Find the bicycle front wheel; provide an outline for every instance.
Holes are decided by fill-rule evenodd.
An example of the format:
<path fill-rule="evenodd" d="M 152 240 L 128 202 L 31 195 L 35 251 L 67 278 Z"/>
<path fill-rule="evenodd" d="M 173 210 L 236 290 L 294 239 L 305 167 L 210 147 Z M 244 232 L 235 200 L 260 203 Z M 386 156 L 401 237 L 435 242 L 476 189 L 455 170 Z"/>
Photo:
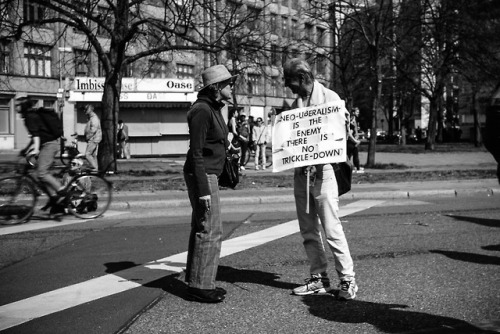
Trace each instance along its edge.
<path fill-rule="evenodd" d="M 21 224 L 28 221 L 33 214 L 37 199 L 37 193 L 35 188 L 31 182 L 22 177 L 15 177 L 0 178 L 0 224 L 7 225 Z"/>
<path fill-rule="evenodd" d="M 94 219 L 103 215 L 107 210 L 111 202 L 112 188 L 111 183 L 99 175 L 87 174 L 83 174 L 72 179 L 67 187 L 68 193 L 68 198 L 67 207 L 71 214 L 82 219 Z"/>

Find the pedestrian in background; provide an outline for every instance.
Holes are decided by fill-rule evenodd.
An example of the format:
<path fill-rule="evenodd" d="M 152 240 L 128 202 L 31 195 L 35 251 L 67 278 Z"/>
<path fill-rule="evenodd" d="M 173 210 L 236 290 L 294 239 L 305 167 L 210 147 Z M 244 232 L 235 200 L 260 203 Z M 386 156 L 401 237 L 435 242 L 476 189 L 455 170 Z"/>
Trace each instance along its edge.
<path fill-rule="evenodd" d="M 223 301 L 225 297 L 225 289 L 215 287 L 215 279 L 219 262 L 222 239 L 222 227 L 218 181 L 218 177 L 222 171 L 226 156 L 226 150 L 229 146 L 228 135 L 228 129 L 221 113 L 225 101 L 231 100 L 232 92 L 231 85 L 235 77 L 222 64 L 207 68 L 202 74 L 204 88 L 200 90 L 196 101 L 188 112 L 187 116 L 189 132 L 189 147 L 184 168 L 184 175 L 192 208 L 191 229 L 189 241 L 185 281 L 188 285 L 187 298 L 194 301 L 209 303 L 215 303 Z"/>
<path fill-rule="evenodd" d="M 240 165 L 240 170 L 245 170 L 245 158 L 248 148 L 250 137 L 250 131 L 248 122 L 245 114 L 241 114 L 238 118 L 237 125 L 237 129 L 239 142 L 241 150 Z"/>
<path fill-rule="evenodd" d="M 94 106 L 89 104 L 85 106 L 85 113 L 87 117 L 87 121 L 84 133 L 87 144 L 85 156 L 91 167 L 92 171 L 97 171 L 98 169 L 97 155 L 98 151 L 98 146 L 102 139 L 102 133 L 101 128 L 100 121 L 98 117 L 94 111 Z"/>
<path fill-rule="evenodd" d="M 124 159 L 122 158 L 129 159 L 131 158 L 130 154 L 129 133 L 128 126 L 121 120 L 119 120 L 118 123 L 117 135 L 117 139 L 119 146 L 119 158 Z"/>
<path fill-rule="evenodd" d="M 359 152 L 359 146 L 361 142 L 359 140 L 359 133 L 358 135 L 359 127 L 358 121 L 359 115 L 359 108 L 353 108 L 352 113 L 350 118 L 348 138 L 347 145 L 347 153 L 349 161 L 352 158 L 356 173 L 364 173 L 364 168 L 360 167 Z"/>
<path fill-rule="evenodd" d="M 262 170 L 266 169 L 266 147 L 268 139 L 268 128 L 264 123 L 262 118 L 258 116 L 256 123 L 253 128 L 253 136 L 255 144 L 255 169 L 259 171 L 259 157 L 262 163 Z"/>
<path fill-rule="evenodd" d="M 334 256 L 335 268 L 340 280 L 339 287 L 339 298 L 348 300 L 355 298 L 358 288 L 355 281 L 355 275 L 353 262 L 339 216 L 338 195 L 337 182 L 332 164 L 320 164 L 318 165 L 294 168 L 294 193 L 298 220 L 305 250 L 310 263 L 310 276 L 303 285 L 292 290 L 295 295 L 305 295 L 329 291 L 332 289 L 327 272 L 327 258 L 321 235 L 320 226 L 323 227 L 327 243 Z M 298 108 L 312 106 L 340 100 L 339 95 L 325 87 L 315 79 L 308 63 L 298 58 L 292 58 L 284 64 L 284 74 L 285 84 L 297 97 L 291 108 Z M 308 170 L 314 180 L 307 192 L 307 178 Z M 307 210 L 307 193 L 311 198 L 309 210 Z M 348 117 L 348 114 L 345 125 L 348 132 Z"/>

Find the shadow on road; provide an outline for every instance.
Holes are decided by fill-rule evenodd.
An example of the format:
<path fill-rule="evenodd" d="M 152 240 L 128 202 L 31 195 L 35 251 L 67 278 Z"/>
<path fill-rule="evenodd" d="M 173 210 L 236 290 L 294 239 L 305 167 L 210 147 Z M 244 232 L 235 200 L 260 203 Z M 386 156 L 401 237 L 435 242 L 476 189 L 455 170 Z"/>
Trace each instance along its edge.
<path fill-rule="evenodd" d="M 234 283 L 241 282 L 257 284 L 283 289 L 292 289 L 298 286 L 296 284 L 278 281 L 281 275 L 275 273 L 265 272 L 257 270 L 240 269 L 224 266 L 219 266 L 216 279 L 219 281 L 222 281 L 234 284 Z"/>
<path fill-rule="evenodd" d="M 463 216 L 451 215 L 446 215 L 457 220 L 474 223 L 480 225 L 490 227 L 500 227 L 500 220 L 498 219 L 491 219 L 472 217 Z"/>
<path fill-rule="evenodd" d="M 430 250 L 430 253 L 441 254 L 446 256 L 451 259 L 480 264 L 493 265 L 500 265 L 500 257 L 478 254 L 463 252 L 454 251 L 434 250 Z"/>
<path fill-rule="evenodd" d="M 395 304 L 376 303 L 356 300 L 346 302 L 337 300 L 332 296 L 327 294 L 325 295 L 311 295 L 303 297 L 303 301 L 309 308 L 311 314 L 326 320 L 338 323 L 360 324 L 367 323 L 386 333 L 411 333 L 415 331 L 420 333 L 488 333 L 461 320 L 452 318 L 405 310 L 409 308 L 407 305 Z"/>

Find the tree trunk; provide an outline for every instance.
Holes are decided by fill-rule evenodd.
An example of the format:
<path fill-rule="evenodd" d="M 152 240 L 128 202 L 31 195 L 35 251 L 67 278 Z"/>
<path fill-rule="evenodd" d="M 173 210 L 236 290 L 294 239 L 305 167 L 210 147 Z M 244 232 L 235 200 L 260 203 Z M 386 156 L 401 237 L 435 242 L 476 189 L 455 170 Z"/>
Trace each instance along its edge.
<path fill-rule="evenodd" d="M 382 93 L 382 75 L 381 71 L 380 66 L 377 65 L 377 77 L 375 81 L 375 85 L 374 90 L 376 93 L 374 100 L 372 114 L 372 119 L 370 133 L 370 137 L 368 149 L 367 161 L 366 166 L 370 168 L 375 166 L 375 160 L 377 133 L 377 124 L 378 122 L 377 115 L 380 108 L 380 104 Z"/>
<path fill-rule="evenodd" d="M 430 100 L 429 113 L 429 117 L 428 132 L 426 141 L 425 146 L 425 150 L 434 150 L 435 148 L 436 127 L 437 123 L 437 118 L 438 108 L 437 99 L 434 95 Z"/>
<path fill-rule="evenodd" d="M 475 147 L 480 147 L 482 144 L 481 125 L 479 121 L 479 110 L 477 100 L 477 91 L 474 86 L 474 88 L 472 94 L 472 103 L 474 122 L 474 143 Z"/>
<path fill-rule="evenodd" d="M 103 98 L 101 104 L 102 108 L 101 121 L 101 125 L 103 136 L 102 140 L 99 146 L 98 155 L 99 169 L 109 171 L 117 171 L 116 159 L 117 155 L 116 127 L 118 118 L 119 108 L 119 97 L 121 90 L 121 79 L 115 75 L 110 76 L 112 77 L 107 77 L 104 85 Z"/>

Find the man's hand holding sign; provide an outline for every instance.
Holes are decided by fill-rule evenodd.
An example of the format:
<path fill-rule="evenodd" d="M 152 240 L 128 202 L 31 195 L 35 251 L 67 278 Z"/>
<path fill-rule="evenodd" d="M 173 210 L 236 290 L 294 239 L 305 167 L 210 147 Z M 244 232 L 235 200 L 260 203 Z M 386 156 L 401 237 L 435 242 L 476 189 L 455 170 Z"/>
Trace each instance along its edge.
<path fill-rule="evenodd" d="M 346 131 L 345 104 L 343 100 L 338 100 L 320 105 L 290 110 L 277 115 L 273 129 L 273 172 L 277 172 L 292 168 L 319 164 L 334 163 L 346 161 Z"/>

